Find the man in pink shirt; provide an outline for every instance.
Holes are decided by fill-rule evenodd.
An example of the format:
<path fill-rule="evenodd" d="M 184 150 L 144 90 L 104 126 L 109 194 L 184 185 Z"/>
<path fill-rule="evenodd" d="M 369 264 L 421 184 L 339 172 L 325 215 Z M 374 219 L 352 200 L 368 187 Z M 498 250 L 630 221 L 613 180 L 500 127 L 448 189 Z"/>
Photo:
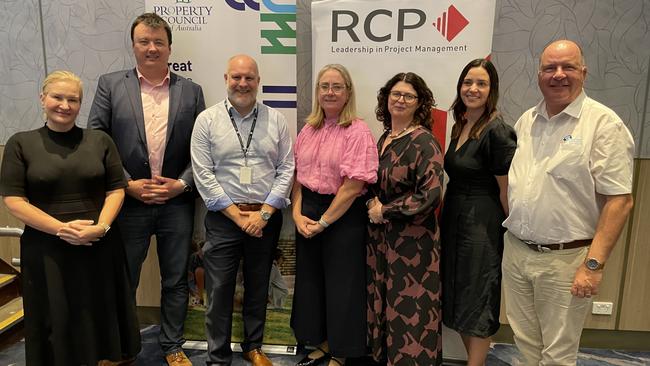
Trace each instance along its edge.
<path fill-rule="evenodd" d="M 194 203 L 193 182 L 190 159 L 190 140 L 195 118 L 206 108 L 201 87 L 191 81 L 169 71 L 168 64 L 172 44 L 171 28 L 162 18 L 152 13 L 144 13 L 132 23 L 131 32 L 136 68 L 111 73 L 100 76 L 87 127 L 106 131 L 113 139 L 118 148 L 128 182 L 127 196 L 117 221 L 122 234 L 134 295 L 138 285 L 142 264 L 147 254 L 152 234 L 156 236 L 162 286 L 161 301 L 161 329 L 159 340 L 169 365 L 176 366 L 192 365 L 181 349 L 183 342 L 183 328 L 188 302 L 187 267 L 193 224 Z"/>

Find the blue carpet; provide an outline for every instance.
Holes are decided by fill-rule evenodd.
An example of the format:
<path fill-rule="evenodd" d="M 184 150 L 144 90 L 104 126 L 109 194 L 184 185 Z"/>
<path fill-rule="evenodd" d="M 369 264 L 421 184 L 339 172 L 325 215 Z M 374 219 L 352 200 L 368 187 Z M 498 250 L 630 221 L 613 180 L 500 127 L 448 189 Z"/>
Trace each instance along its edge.
<path fill-rule="evenodd" d="M 650 352 L 631 352 L 611 350 L 587 348 L 580 348 L 578 355 L 577 366 L 639 366 L 650 365 Z M 492 366 L 511 365 L 516 365 L 519 358 L 519 353 L 514 345 L 506 344 L 493 344 L 487 360 L 486 365 Z"/>
<path fill-rule="evenodd" d="M 612 350 L 581 348 L 579 354 L 578 366 L 645 366 L 650 365 L 650 352 L 629 352 Z M 159 330 L 159 326 L 151 326 L 142 330 L 142 351 L 138 356 L 136 364 L 140 366 L 167 366 L 157 340 Z M 509 344 L 494 344 L 491 349 L 486 362 L 486 366 L 503 366 L 516 365 L 519 354 L 515 347 Z M 0 365 L 15 366 L 25 366 L 24 341 L 20 341 L 0 351 Z M 300 354 L 295 356 L 281 355 L 268 355 L 275 366 L 294 366 L 305 354 Z M 188 350 L 184 351 L 195 365 L 205 365 L 206 357 L 206 352 L 201 350 Z M 232 366 L 246 366 L 251 365 L 242 359 L 241 353 L 234 353 Z M 369 364 L 366 360 L 356 360 L 347 364 L 358 366 Z"/>

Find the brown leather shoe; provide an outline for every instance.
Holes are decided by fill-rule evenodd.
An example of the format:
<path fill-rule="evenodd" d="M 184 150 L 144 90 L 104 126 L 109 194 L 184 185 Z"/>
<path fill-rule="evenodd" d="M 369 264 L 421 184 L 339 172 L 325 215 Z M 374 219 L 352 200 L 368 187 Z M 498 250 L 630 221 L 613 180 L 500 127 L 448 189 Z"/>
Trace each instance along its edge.
<path fill-rule="evenodd" d="M 114 362 L 109 360 L 100 360 L 99 362 L 98 360 L 97 366 L 118 366 L 119 364 L 118 362 Z"/>
<path fill-rule="evenodd" d="M 252 363 L 253 366 L 273 366 L 273 364 L 268 357 L 264 354 L 262 350 L 258 348 L 250 351 L 243 354 L 243 358 L 248 361 Z"/>
<path fill-rule="evenodd" d="M 166 355 L 165 358 L 169 366 L 192 366 L 192 365 L 191 361 L 190 361 L 182 350 L 175 352 Z"/>
<path fill-rule="evenodd" d="M 102 360 L 98 362 L 97 366 L 128 366 L 135 365 L 135 358 L 130 358 L 132 359 L 118 361 Z"/>

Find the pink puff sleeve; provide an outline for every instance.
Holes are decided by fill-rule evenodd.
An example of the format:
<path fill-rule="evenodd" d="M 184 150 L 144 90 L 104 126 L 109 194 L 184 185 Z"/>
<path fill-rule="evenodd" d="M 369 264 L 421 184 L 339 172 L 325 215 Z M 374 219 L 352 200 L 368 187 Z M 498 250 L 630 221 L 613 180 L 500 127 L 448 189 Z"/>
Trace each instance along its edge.
<path fill-rule="evenodd" d="M 340 165 L 340 171 L 341 177 L 358 180 L 371 184 L 377 182 L 378 158 L 378 152 L 376 143 L 368 126 L 361 120 L 357 118 L 346 130 L 346 139 L 343 154 Z"/>

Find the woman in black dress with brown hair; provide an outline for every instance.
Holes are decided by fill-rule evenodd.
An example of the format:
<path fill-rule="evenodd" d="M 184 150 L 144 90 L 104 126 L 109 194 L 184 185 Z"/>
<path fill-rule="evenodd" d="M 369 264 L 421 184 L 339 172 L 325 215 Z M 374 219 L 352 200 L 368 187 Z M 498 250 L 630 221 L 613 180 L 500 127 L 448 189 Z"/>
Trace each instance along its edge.
<path fill-rule="evenodd" d="M 109 136 L 100 131 L 82 129 L 74 125 L 82 99 L 82 82 L 76 75 L 66 71 L 55 71 L 48 75 L 43 83 L 41 102 L 47 119 L 45 126 L 35 130 L 17 133 L 9 139 L 5 147 L 0 176 L 0 192 L 7 207 L 12 214 L 26 224 L 21 240 L 21 263 L 26 336 L 25 347 L 27 365 L 54 365 L 58 366 L 83 365 L 111 365 L 118 361 L 132 361 L 140 350 L 139 330 L 125 263 L 124 250 L 117 227 L 109 230 L 122 204 L 126 182 L 117 150 Z"/>
<path fill-rule="evenodd" d="M 499 329 L 501 266 L 504 230 L 501 225 L 507 214 L 507 174 L 516 146 L 515 131 L 499 117 L 496 107 L 498 98 L 498 76 L 492 62 L 482 59 L 475 59 L 463 69 L 457 84 L 457 95 L 452 107 L 455 123 L 452 129 L 451 141 L 445 157 L 445 168 L 450 180 L 447 186 L 441 219 L 442 237 L 443 323 L 460 334 L 468 354 L 468 365 L 483 365 L 490 345 L 490 337 Z"/>
<path fill-rule="evenodd" d="M 440 255 L 439 229 L 435 211 L 442 201 L 443 158 L 440 145 L 430 130 L 431 112 L 434 102 L 432 92 L 421 77 L 411 72 L 394 75 L 378 93 L 377 119 L 382 122 L 386 130 L 378 141 L 379 157 L 378 180 L 371 188 L 372 199 L 367 202 L 370 223 L 367 259 L 368 275 L 368 325 L 370 346 L 374 360 L 391 365 L 438 365 L 442 363 L 441 344 L 439 259 Z"/>

